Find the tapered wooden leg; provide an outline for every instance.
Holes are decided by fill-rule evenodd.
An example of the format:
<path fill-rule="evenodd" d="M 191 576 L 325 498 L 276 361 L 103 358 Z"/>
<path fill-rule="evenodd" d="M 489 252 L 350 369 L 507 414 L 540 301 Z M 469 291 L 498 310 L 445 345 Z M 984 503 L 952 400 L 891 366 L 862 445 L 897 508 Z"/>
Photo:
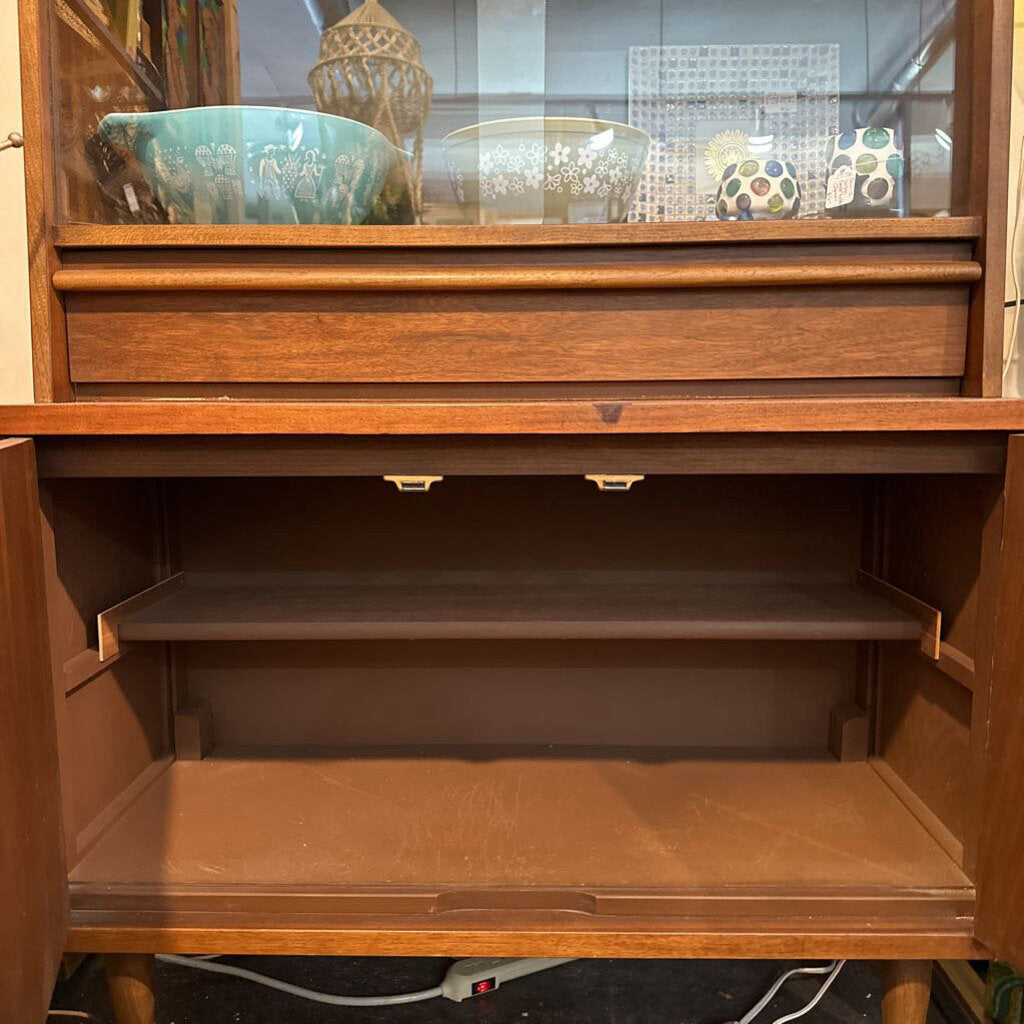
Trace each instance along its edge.
<path fill-rule="evenodd" d="M 925 1024 L 930 1000 L 932 973 L 932 961 L 887 961 L 882 964 L 882 1012 L 883 1024 Z"/>
<path fill-rule="evenodd" d="M 109 993 L 116 1024 L 155 1024 L 155 1000 L 153 988 L 154 957 L 150 954 L 106 954 L 104 958 Z"/>

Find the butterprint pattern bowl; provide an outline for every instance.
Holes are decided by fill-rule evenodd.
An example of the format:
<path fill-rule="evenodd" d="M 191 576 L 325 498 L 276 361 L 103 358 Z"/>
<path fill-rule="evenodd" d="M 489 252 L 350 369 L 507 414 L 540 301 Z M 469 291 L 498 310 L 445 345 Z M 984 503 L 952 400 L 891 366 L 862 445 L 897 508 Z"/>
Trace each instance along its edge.
<path fill-rule="evenodd" d="M 747 157 L 725 168 L 715 199 L 715 213 L 719 220 L 749 220 L 784 219 L 797 216 L 800 208 L 800 191 L 794 164 L 772 158 L 765 159 Z"/>
<path fill-rule="evenodd" d="M 98 133 L 111 145 L 132 151 L 140 162 L 150 186 L 174 223 L 314 223 L 359 224 L 368 216 L 391 168 L 408 156 L 370 126 L 338 116 L 288 108 L 245 106 L 215 106 L 143 113 L 111 113 L 101 120 Z"/>
<path fill-rule="evenodd" d="M 443 151 L 453 191 L 468 221 L 476 223 L 614 223 L 626 220 L 635 195 L 650 141 L 645 132 L 624 124 L 596 119 L 534 116 L 486 122 L 458 130 L 442 140 Z"/>

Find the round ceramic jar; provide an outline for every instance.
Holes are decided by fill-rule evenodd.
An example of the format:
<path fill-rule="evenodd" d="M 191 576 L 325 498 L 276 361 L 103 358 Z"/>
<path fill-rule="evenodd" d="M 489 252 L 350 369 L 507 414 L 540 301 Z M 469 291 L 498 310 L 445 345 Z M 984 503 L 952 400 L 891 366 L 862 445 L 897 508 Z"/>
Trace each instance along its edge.
<path fill-rule="evenodd" d="M 871 127 L 845 131 L 829 140 L 827 151 L 828 163 L 828 181 L 833 185 L 833 193 L 850 195 L 849 185 L 844 191 L 835 187 L 836 175 L 853 175 L 852 199 L 844 203 L 825 204 L 831 213 L 845 215 L 859 211 L 872 212 L 888 212 L 893 208 L 898 184 L 904 174 L 904 163 L 902 151 L 895 143 L 893 130 L 886 128 Z"/>
<path fill-rule="evenodd" d="M 715 199 L 715 215 L 721 220 L 780 219 L 795 217 L 800 207 L 800 192 L 794 164 L 773 158 L 762 159 L 748 157 L 725 168 Z"/>

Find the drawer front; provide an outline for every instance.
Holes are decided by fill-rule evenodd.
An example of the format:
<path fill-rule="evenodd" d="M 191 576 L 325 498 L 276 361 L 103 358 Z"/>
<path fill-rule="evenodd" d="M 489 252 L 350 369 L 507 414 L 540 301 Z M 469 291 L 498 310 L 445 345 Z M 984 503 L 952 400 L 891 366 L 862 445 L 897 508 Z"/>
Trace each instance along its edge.
<path fill-rule="evenodd" d="M 104 293 L 74 295 L 67 302 L 71 372 L 75 382 L 459 382 L 634 381 L 846 377 L 957 377 L 963 373 L 968 299 L 966 287 L 915 286 L 899 288 L 655 290 L 556 292 L 379 293 L 171 292 L 144 294 Z"/>
<path fill-rule="evenodd" d="M 823 250 L 795 257 L 786 249 L 744 251 L 741 256 L 647 252 L 624 255 L 576 254 L 578 263 L 520 253 L 474 262 L 469 254 L 427 254 L 418 262 L 334 256 L 319 265 L 306 253 L 278 266 L 262 260 L 205 256 L 185 262 L 141 258 L 139 267 L 90 263 L 58 272 L 54 283 L 65 292 L 71 377 L 78 384 L 440 384 L 788 380 L 823 378 L 957 378 L 964 372 L 970 290 L 981 270 L 958 245 L 888 252 Z"/>

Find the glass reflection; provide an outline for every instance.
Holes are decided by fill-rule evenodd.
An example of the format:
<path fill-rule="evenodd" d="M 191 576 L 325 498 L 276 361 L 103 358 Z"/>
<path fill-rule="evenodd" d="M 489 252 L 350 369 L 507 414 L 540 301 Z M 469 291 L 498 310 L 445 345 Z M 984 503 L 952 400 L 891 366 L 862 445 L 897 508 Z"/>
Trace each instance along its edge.
<path fill-rule="evenodd" d="M 53 0 L 61 209 L 65 220 L 90 222 L 453 225 L 942 216 L 953 212 L 956 0 L 782 0 L 768 7 L 754 0 L 725 3 L 642 0 L 626 5 L 600 0 Z"/>

